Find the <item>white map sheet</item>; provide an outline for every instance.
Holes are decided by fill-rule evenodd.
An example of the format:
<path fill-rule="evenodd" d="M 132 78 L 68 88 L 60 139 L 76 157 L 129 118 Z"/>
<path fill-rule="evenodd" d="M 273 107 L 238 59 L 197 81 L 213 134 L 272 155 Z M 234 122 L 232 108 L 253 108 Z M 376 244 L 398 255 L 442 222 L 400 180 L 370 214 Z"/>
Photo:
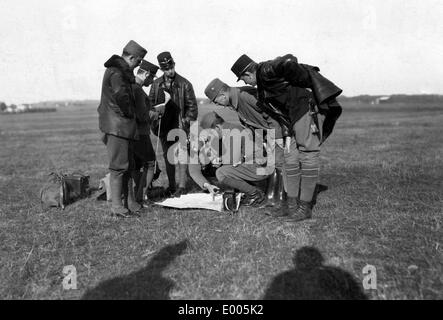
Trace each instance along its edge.
<path fill-rule="evenodd" d="M 220 212 L 223 211 L 223 197 L 221 194 L 214 197 L 208 193 L 194 193 L 183 195 L 178 198 L 169 198 L 161 202 L 156 202 L 155 204 L 166 207 L 181 209 L 204 209 L 216 211 Z"/>

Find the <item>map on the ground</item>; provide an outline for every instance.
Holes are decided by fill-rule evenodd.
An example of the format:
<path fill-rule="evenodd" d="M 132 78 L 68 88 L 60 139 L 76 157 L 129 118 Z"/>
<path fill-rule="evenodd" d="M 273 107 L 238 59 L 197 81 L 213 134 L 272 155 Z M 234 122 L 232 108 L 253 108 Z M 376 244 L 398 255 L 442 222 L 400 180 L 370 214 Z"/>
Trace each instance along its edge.
<path fill-rule="evenodd" d="M 216 211 L 221 212 L 223 209 L 223 197 L 221 194 L 214 197 L 209 193 L 195 193 L 183 195 L 177 198 L 169 198 L 161 202 L 156 202 L 155 204 L 166 207 L 174 208 L 179 209 L 204 209 Z"/>

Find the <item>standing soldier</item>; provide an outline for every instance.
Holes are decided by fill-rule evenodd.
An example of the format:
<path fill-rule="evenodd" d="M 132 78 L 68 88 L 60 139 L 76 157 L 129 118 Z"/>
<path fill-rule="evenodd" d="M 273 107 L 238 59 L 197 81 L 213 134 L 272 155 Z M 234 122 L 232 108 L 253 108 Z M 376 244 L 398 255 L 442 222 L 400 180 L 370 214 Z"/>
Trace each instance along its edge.
<path fill-rule="evenodd" d="M 154 168 L 156 155 L 151 142 L 150 135 L 150 114 L 153 112 L 147 95 L 143 89 L 143 86 L 147 87 L 152 84 L 159 67 L 145 60 L 143 60 L 137 73 L 136 78 L 136 84 L 133 85 L 133 90 L 135 99 L 137 128 L 139 133 L 139 140 L 135 142 L 134 153 L 136 174 L 135 181 L 135 193 L 136 201 L 141 204 L 143 203 L 144 187 L 150 185 L 154 177 Z M 143 172 L 139 171 L 143 168 Z"/>
<path fill-rule="evenodd" d="M 287 171 L 288 185 L 296 186 L 299 196 L 296 198 L 288 197 L 290 211 L 288 216 L 291 221 L 298 221 L 310 218 L 312 214 L 312 202 L 319 175 L 320 159 L 319 160 L 320 146 L 331 133 L 336 121 L 341 113 L 341 108 L 335 99 L 343 91 L 319 73 L 319 68 L 298 63 L 297 58 L 289 54 L 284 56 L 258 64 L 246 55 L 242 55 L 234 64 L 231 69 L 238 79 L 252 86 L 257 86 L 258 92 L 259 106 L 285 126 L 292 130 L 291 134 L 295 137 L 300 166 Z M 286 212 L 276 212 L 274 216 L 286 215 Z"/>
<path fill-rule="evenodd" d="M 163 76 L 155 80 L 151 87 L 149 97 L 152 106 L 165 102 L 165 92 L 171 96 L 171 100 L 165 105 L 164 110 L 159 110 L 159 115 L 161 115 L 161 121 L 156 121 L 158 116 L 153 118 L 155 122 L 160 123 L 160 139 L 162 146 L 168 180 L 169 184 L 168 193 L 174 196 L 178 197 L 186 192 L 187 169 L 188 167 L 186 163 L 179 162 L 179 188 L 176 190 L 175 169 L 175 165 L 168 160 L 168 151 L 170 147 L 174 145 L 177 141 L 167 141 L 167 135 L 170 130 L 179 128 L 185 131 L 189 137 L 190 122 L 197 120 L 198 112 L 196 97 L 191 83 L 175 71 L 175 62 L 169 52 L 162 52 L 157 57 L 160 68 L 163 72 Z M 180 146 L 179 152 L 187 156 L 187 146 Z M 153 123 L 153 132 L 157 135 L 156 123 Z"/>
<path fill-rule="evenodd" d="M 133 70 L 138 66 L 148 51 L 132 40 L 124 47 L 122 56 L 114 55 L 104 64 L 106 70 L 103 78 L 100 104 L 98 108 L 99 118 L 99 127 L 103 135 L 103 141 L 106 145 L 109 161 L 111 196 L 112 200 L 111 213 L 119 217 L 128 218 L 141 209 L 141 206 L 135 201 L 133 193 L 129 191 L 129 185 L 132 186 L 131 175 L 131 171 L 134 171 L 133 148 L 134 141 L 139 139 L 136 125 L 135 108 L 135 104 L 132 86 L 135 82 Z M 124 204 L 122 204 L 122 195 L 124 199 Z"/>

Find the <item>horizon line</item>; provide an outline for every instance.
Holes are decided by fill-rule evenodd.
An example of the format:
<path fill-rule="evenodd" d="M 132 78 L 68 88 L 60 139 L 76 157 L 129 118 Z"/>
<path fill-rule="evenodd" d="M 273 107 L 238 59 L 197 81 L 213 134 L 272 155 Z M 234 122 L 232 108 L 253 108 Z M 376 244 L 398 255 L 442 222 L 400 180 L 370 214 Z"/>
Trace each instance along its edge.
<path fill-rule="evenodd" d="M 345 95 L 341 95 L 337 98 L 354 98 L 364 96 L 374 97 L 395 96 L 443 96 L 443 93 L 417 93 L 413 94 L 405 93 L 394 93 L 392 94 L 361 94 L 349 96 Z M 47 100 L 43 100 L 35 102 L 30 102 L 10 103 L 18 105 L 32 104 L 44 103 L 53 102 L 71 102 L 94 101 L 100 101 L 100 98 L 83 98 L 75 99 L 69 98 L 71 99 L 61 99 Z M 196 97 L 196 99 L 204 100 L 208 100 L 208 97 Z M 0 102 L 6 102 L 0 99 Z"/>

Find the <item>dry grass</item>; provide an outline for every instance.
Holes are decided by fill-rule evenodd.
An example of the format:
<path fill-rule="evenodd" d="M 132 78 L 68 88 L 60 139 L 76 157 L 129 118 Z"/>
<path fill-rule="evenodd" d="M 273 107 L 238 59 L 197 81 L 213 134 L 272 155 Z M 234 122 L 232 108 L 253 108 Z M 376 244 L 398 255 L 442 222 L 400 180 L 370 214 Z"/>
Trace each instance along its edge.
<path fill-rule="evenodd" d="M 19 114 L 0 118 L 0 299 L 71 299 L 88 298 L 255 299 L 261 299 L 275 276 L 294 267 L 292 259 L 296 250 L 306 246 L 318 249 L 328 266 L 334 266 L 351 274 L 359 284 L 363 278 L 362 269 L 367 263 L 377 267 L 378 289 L 364 292 L 371 299 L 443 299 L 442 269 L 443 147 L 443 107 L 387 106 L 380 108 L 347 106 L 335 132 L 323 149 L 321 183 L 330 188 L 319 196 L 312 220 L 296 224 L 287 224 L 265 217 L 259 212 L 243 210 L 237 217 L 215 212 L 154 209 L 137 220 L 119 220 L 109 217 L 107 205 L 92 198 L 81 200 L 62 211 L 55 209 L 45 211 L 40 208 L 38 193 L 46 174 L 54 170 L 81 170 L 89 173 L 93 187 L 106 172 L 106 151 L 99 139 L 95 106 L 64 109 L 52 114 Z M 78 273 L 78 290 L 64 291 L 62 287 L 62 270 L 65 265 L 75 265 Z"/>

